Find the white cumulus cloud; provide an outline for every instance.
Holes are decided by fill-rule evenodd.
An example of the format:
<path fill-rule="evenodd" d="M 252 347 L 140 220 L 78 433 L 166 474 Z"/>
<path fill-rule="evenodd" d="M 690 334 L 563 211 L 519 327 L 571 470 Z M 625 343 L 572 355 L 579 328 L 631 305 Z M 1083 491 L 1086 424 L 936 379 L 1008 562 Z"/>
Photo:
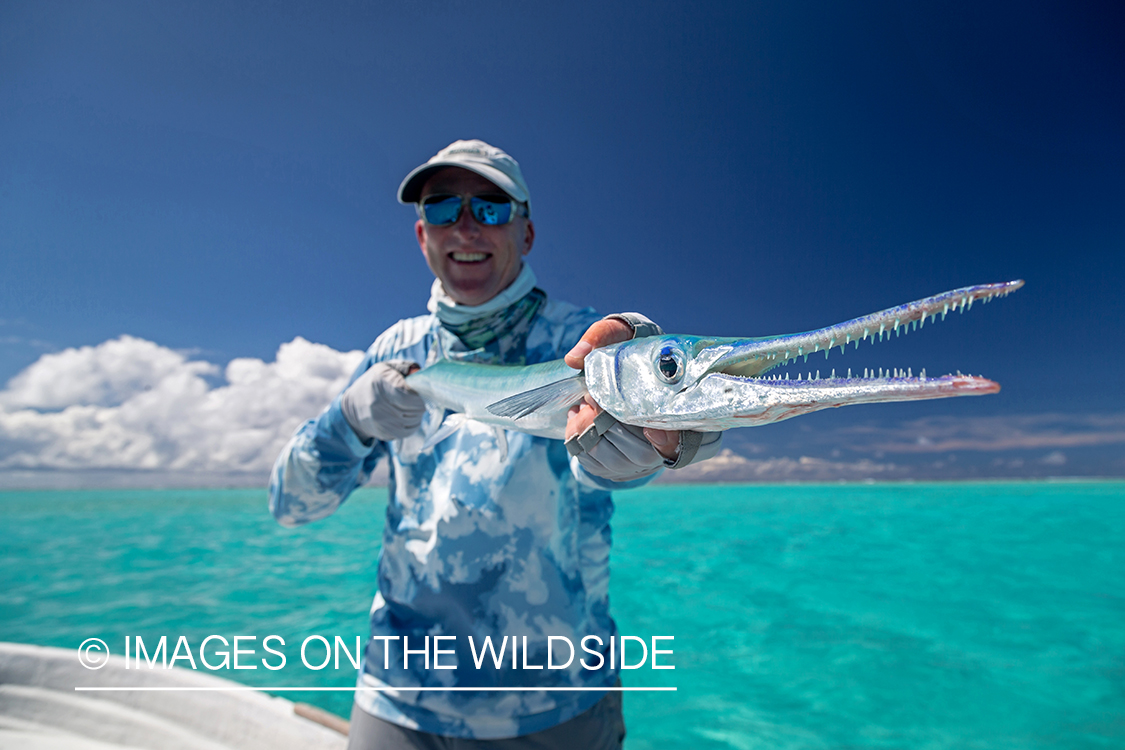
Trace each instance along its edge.
<path fill-rule="evenodd" d="M 249 358 L 233 359 L 225 369 L 142 339 L 125 336 L 98 344 L 45 355 L 10 381 L 0 395 L 0 471 L 41 470 L 140 470 L 220 475 L 254 473 L 265 476 L 277 454 L 300 423 L 316 415 L 341 389 L 364 355 L 359 351 L 343 352 L 299 338 L 281 345 L 273 362 Z M 225 382 L 214 384 L 220 373 Z"/>

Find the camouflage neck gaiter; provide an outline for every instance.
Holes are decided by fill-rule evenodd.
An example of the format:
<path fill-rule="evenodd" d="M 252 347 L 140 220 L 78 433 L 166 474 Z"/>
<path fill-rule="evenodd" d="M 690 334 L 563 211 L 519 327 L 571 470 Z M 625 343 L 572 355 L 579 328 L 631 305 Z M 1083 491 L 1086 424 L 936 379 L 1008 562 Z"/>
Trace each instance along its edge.
<path fill-rule="evenodd" d="M 546 298 L 546 293 L 538 288 L 534 288 L 510 306 L 487 315 L 455 324 L 442 321 L 442 327 L 454 334 L 471 352 L 466 352 L 466 358 L 475 361 L 489 361 L 501 364 L 525 364 L 526 339 L 535 315 Z"/>
<path fill-rule="evenodd" d="M 525 260 L 517 277 L 510 285 L 492 299 L 478 306 L 462 305 L 449 297 L 439 279 L 435 279 L 427 307 L 440 321 L 443 330 L 457 338 L 444 347 L 443 356 L 471 361 L 501 364 L 526 364 L 526 339 L 536 313 L 546 298 L 546 293 L 536 287 L 536 276 Z"/>

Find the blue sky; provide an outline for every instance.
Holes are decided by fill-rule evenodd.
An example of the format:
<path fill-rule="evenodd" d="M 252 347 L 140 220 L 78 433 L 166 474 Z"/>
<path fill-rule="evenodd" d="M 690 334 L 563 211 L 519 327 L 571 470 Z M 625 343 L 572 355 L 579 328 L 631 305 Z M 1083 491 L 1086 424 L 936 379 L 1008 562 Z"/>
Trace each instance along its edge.
<path fill-rule="evenodd" d="M 1083 433 L 1100 416 L 1125 413 L 1123 364 L 1115 333 L 1125 317 L 1120 288 L 1125 272 L 1125 11 L 1113 3 L 585 3 L 443 2 L 407 5 L 339 3 L 2 3 L 0 9 L 0 383 L 26 373 L 7 387 L 7 408 L 47 414 L 72 406 L 120 407 L 127 384 L 150 388 L 144 377 L 122 376 L 96 396 L 31 398 L 28 368 L 46 356 L 129 337 L 216 367 L 192 370 L 212 389 L 224 385 L 224 366 L 237 358 L 273 363 L 280 346 L 299 337 L 342 353 L 362 348 L 395 319 L 424 312 L 430 277 L 412 236 L 413 209 L 396 204 L 394 191 L 405 173 L 455 138 L 484 138 L 518 158 L 532 190 L 538 238 L 530 259 L 547 293 L 605 311 L 640 310 L 676 332 L 754 336 L 810 329 L 958 286 L 1024 277 L 1022 292 L 914 336 L 848 354 L 845 364 L 981 372 L 1004 385 L 998 397 L 848 410 L 811 416 L 730 442 L 796 458 L 814 442 L 827 460 L 860 424 L 887 431 L 940 418 L 1015 420 L 1050 414 L 1057 434 Z M 1115 421 L 1081 446 L 1031 439 L 1027 465 L 1058 466 L 1095 444 L 1086 473 L 1125 473 Z M 0 459 L 23 450 L 20 466 L 34 469 L 42 445 L 9 425 L 0 436 Z M 54 369 L 56 382 L 81 379 L 83 370 Z M 166 356 L 137 344 L 141 358 Z"/>

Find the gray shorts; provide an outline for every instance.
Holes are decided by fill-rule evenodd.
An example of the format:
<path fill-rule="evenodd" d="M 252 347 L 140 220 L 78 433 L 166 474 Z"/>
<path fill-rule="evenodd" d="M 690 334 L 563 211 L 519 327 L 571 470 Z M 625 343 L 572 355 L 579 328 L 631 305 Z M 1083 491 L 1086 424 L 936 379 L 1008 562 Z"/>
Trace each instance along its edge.
<path fill-rule="evenodd" d="M 557 726 L 528 735 L 512 738 L 489 740 L 463 739 L 430 734 L 402 727 L 370 715 L 354 704 L 351 716 L 348 750 L 573 750 L 578 747 L 587 750 L 621 750 L 626 732 L 622 711 L 622 692 L 614 691 L 606 694 L 599 702 L 583 713 Z"/>

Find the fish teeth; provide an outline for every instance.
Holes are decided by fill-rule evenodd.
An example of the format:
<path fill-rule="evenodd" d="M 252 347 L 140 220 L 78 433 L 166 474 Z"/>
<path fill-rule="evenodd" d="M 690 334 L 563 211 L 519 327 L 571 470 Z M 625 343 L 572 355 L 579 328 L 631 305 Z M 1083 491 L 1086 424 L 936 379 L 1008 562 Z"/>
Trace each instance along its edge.
<path fill-rule="evenodd" d="M 943 321 L 952 310 L 963 313 L 977 300 L 989 301 L 1010 294 L 1013 286 L 1018 288 L 1022 282 L 1016 282 L 1002 289 L 1001 285 L 967 288 L 930 297 L 856 319 L 847 324 L 841 324 L 823 329 L 816 335 L 799 334 L 780 338 L 773 344 L 778 347 L 788 345 L 787 349 L 773 349 L 766 345 L 766 350 L 761 352 L 759 362 L 774 365 L 800 362 L 809 363 L 808 355 L 823 351 L 827 361 L 833 347 L 839 347 L 841 354 L 845 353 L 848 344 L 854 343 L 857 350 L 861 341 L 870 337 L 873 344 L 923 328 L 927 319 L 938 320 L 939 313 Z M 884 377 L 905 377 L 903 369 L 884 369 Z"/>

